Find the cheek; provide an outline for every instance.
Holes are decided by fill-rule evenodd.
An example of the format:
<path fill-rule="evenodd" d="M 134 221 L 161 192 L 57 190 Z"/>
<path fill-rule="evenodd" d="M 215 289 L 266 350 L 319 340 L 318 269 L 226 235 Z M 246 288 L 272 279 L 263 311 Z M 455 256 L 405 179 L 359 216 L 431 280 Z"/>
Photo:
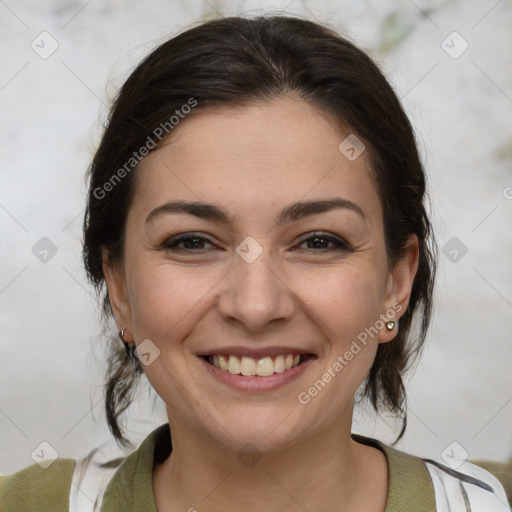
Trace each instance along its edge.
<path fill-rule="evenodd" d="M 160 347 L 166 344 L 166 348 L 172 348 L 174 340 L 182 339 L 195 325 L 207 306 L 209 295 L 218 280 L 217 273 L 199 268 L 187 268 L 156 262 L 145 256 L 135 261 L 131 268 L 130 297 L 134 335 L 137 340 L 148 338 Z"/>
<path fill-rule="evenodd" d="M 300 298 L 324 332 L 325 336 L 334 343 L 342 345 L 348 343 L 368 326 L 374 324 L 379 315 L 382 299 L 382 291 L 379 285 L 379 280 L 374 268 L 357 265 L 342 265 L 336 268 L 332 267 L 320 269 L 313 272 L 304 272 L 296 276 L 295 281 L 297 294 Z"/>
<path fill-rule="evenodd" d="M 311 415 L 317 418 L 335 418 L 339 412 L 350 408 L 357 391 L 367 376 L 373 363 L 378 345 L 376 337 L 372 338 L 368 333 L 379 317 L 382 291 L 379 286 L 378 273 L 369 267 L 346 265 L 307 280 L 303 276 L 301 284 L 306 285 L 308 302 L 312 305 L 311 315 L 321 329 L 325 339 L 323 359 L 310 381 L 302 388 L 299 397 L 300 404 L 312 404 Z"/>

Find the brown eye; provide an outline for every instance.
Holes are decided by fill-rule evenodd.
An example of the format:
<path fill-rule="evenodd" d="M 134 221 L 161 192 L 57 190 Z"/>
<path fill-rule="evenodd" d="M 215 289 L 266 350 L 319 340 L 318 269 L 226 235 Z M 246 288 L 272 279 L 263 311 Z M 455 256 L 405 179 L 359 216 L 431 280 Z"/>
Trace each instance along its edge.
<path fill-rule="evenodd" d="M 172 238 L 168 240 L 163 244 L 163 248 L 181 251 L 201 251 L 207 249 L 207 244 L 214 245 L 206 238 L 201 236 L 190 234 L 184 234 Z"/>
<path fill-rule="evenodd" d="M 309 238 L 306 242 L 308 248 L 321 249 L 327 249 L 331 241 L 329 240 L 325 237 L 315 237 L 317 236 Z"/>
<path fill-rule="evenodd" d="M 306 244 L 306 249 L 312 250 L 316 252 L 344 251 L 351 251 L 352 249 L 348 243 L 343 240 L 333 236 L 321 233 L 317 233 L 302 240 L 302 241 L 299 245 L 299 247 Z"/>

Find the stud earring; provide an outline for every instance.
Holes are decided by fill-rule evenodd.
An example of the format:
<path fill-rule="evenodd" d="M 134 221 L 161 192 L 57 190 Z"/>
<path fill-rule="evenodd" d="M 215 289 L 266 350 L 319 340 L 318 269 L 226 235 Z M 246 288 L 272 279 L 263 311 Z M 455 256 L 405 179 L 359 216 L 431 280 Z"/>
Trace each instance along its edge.
<path fill-rule="evenodd" d="M 396 324 L 396 322 L 391 320 L 386 323 L 386 328 L 390 331 L 394 329 Z"/>

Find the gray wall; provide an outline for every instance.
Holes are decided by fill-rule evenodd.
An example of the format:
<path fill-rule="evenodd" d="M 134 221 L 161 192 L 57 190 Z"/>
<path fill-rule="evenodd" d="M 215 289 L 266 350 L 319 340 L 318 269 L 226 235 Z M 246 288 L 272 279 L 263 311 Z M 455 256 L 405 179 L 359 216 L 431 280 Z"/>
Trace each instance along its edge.
<path fill-rule="evenodd" d="M 79 253 L 85 189 L 83 175 L 97 143 L 108 100 L 141 57 L 160 40 L 195 21 L 216 16 L 214 9 L 227 15 L 283 9 L 334 23 L 371 52 L 391 78 L 416 128 L 430 180 L 433 219 L 441 248 L 437 309 L 423 358 L 409 384 L 409 428 L 399 447 L 419 455 L 439 456 L 453 441 L 471 457 L 504 460 L 512 454 L 512 342 L 512 171 L 512 3 L 508 0 L 363 1 L 336 0 L 267 2 L 175 1 L 126 1 L 13 0 L 0 3 L 0 252 L 0 473 L 9 473 L 33 463 L 32 454 L 44 440 L 62 457 L 76 457 L 109 438 L 102 411 L 103 351 L 94 296 L 85 281 Z M 130 426 L 134 441 L 165 420 L 161 403 L 154 410 L 146 388 L 142 388 L 140 401 L 132 408 Z M 394 439 L 392 419 L 377 420 L 360 410 L 353 425 L 356 431 L 388 441 Z"/>

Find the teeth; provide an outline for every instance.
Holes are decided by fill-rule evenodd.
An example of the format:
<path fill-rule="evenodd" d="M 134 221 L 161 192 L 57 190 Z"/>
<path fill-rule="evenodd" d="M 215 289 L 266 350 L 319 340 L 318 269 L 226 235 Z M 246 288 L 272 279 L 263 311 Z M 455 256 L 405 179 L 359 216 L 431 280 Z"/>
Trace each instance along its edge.
<path fill-rule="evenodd" d="M 229 358 L 227 370 L 231 373 L 234 374 L 239 374 L 240 372 L 240 360 L 235 356 L 231 356 L 230 354 Z"/>
<path fill-rule="evenodd" d="M 217 366 L 215 363 L 215 357 L 213 363 L 213 364 L 218 367 L 222 370 L 227 371 L 228 369 L 228 361 L 225 356 L 219 355 L 218 358 L 219 365 Z"/>
<path fill-rule="evenodd" d="M 233 355 L 216 355 L 208 357 L 208 361 L 216 367 L 224 371 L 234 374 L 240 374 L 246 376 L 257 376 L 264 377 L 273 375 L 275 373 L 281 373 L 294 367 L 298 366 L 301 360 L 301 356 L 297 354 L 286 354 L 273 357 L 267 356 L 257 360 L 253 358 L 244 356 L 240 358 Z"/>
<path fill-rule="evenodd" d="M 277 356 L 274 362 L 274 368 L 276 373 L 282 373 L 285 369 L 285 367 L 284 356 L 280 355 L 278 356 Z"/>
<path fill-rule="evenodd" d="M 273 362 L 271 357 L 264 357 L 257 362 L 256 369 L 256 374 L 259 376 L 269 376 L 274 374 L 275 372 L 274 362 Z"/>
<path fill-rule="evenodd" d="M 240 367 L 240 371 L 242 375 L 247 376 L 254 376 L 256 373 L 256 363 L 254 359 L 247 357 L 242 357 L 241 360 Z M 230 360 L 233 356 L 230 356 Z"/>

